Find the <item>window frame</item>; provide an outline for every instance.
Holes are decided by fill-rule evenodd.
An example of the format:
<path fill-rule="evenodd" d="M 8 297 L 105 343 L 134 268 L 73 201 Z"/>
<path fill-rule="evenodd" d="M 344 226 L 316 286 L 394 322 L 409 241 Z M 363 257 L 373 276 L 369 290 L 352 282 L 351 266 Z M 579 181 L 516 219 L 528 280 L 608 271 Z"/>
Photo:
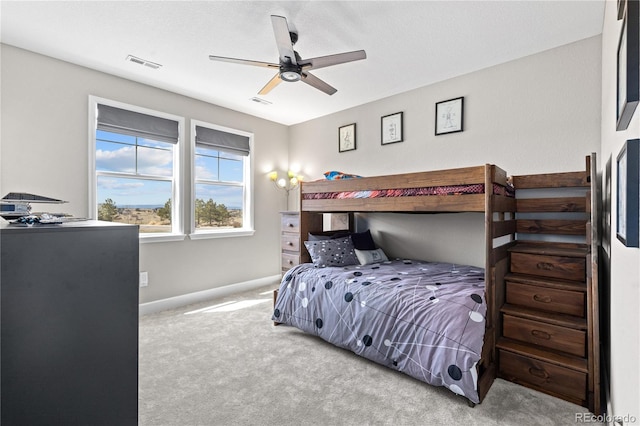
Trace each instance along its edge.
<path fill-rule="evenodd" d="M 214 124 L 198 120 L 191 119 L 190 124 L 191 174 L 190 221 L 189 230 L 190 228 L 189 239 L 195 239 L 221 238 L 250 236 L 255 234 L 254 221 L 254 208 L 253 179 L 254 175 L 253 168 L 253 144 L 254 134 L 250 132 Z M 200 230 L 196 228 L 195 217 L 195 194 L 197 181 L 195 173 L 196 165 L 196 126 L 208 128 L 224 132 L 240 135 L 249 138 L 249 153 L 245 158 L 243 162 L 243 200 L 244 204 L 243 211 L 243 227 L 231 229 L 210 229 Z"/>
<path fill-rule="evenodd" d="M 139 233 L 139 242 L 151 242 L 180 241 L 185 239 L 183 214 L 182 179 L 182 172 L 184 168 L 184 135 L 185 121 L 184 117 L 104 98 L 89 95 L 88 110 L 88 117 L 89 147 L 88 151 L 89 179 L 89 194 L 88 199 L 89 205 L 88 210 L 90 218 L 97 219 L 97 185 L 98 175 L 164 181 L 169 179 L 156 179 L 146 176 L 132 176 L 124 173 L 110 172 L 97 172 L 96 167 L 96 148 L 97 118 L 98 104 L 104 105 L 172 120 L 178 122 L 178 140 L 173 149 L 173 174 L 171 178 L 172 186 L 172 215 L 171 222 L 173 231 L 164 233 Z"/>

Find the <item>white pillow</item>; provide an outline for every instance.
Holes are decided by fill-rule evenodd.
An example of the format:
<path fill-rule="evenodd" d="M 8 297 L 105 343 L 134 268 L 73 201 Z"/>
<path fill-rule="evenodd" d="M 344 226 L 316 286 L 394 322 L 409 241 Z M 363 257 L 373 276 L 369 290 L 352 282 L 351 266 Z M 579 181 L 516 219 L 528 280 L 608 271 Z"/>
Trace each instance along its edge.
<path fill-rule="evenodd" d="M 356 249 L 354 250 L 357 258 L 361 265 L 383 262 L 388 260 L 386 255 L 381 248 L 374 250 L 360 250 Z"/>

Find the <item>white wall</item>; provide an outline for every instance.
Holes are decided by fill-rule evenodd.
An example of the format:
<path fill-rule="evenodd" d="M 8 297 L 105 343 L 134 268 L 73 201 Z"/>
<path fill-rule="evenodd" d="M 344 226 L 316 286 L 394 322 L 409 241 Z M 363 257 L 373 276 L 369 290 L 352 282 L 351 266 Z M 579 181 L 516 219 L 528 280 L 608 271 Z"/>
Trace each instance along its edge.
<path fill-rule="evenodd" d="M 600 157 L 601 168 L 605 168 L 607 162 L 611 162 L 611 215 L 604 233 L 604 247 L 610 258 L 610 287 L 607 291 L 610 302 L 610 323 L 608 327 L 611 342 L 610 355 L 610 384 L 612 416 L 632 416 L 636 417 L 636 424 L 640 424 L 640 308 L 640 248 L 626 248 L 616 237 L 616 227 L 615 220 L 617 216 L 616 199 L 616 158 L 626 140 L 640 138 L 640 109 L 636 111 L 627 130 L 616 132 L 616 82 L 617 50 L 622 22 L 617 20 L 617 1 L 607 1 L 602 39 L 602 147 Z"/>
<path fill-rule="evenodd" d="M 254 133 L 255 201 L 255 236 L 243 237 L 146 244 L 140 245 L 140 271 L 149 271 L 149 286 L 140 290 L 141 303 L 279 274 L 279 211 L 287 206 L 284 194 L 273 187 L 265 174 L 277 164 L 286 169 L 288 130 L 285 126 L 141 84 L 2 44 L 1 83 L 2 89 L 0 194 L 15 191 L 34 193 L 70 201 L 56 210 L 82 217 L 88 217 L 88 96 L 93 95 L 186 117 L 186 138 L 188 155 L 189 128 L 188 119 L 196 119 Z M 185 170 L 184 193 L 190 193 L 189 170 Z"/>
<path fill-rule="evenodd" d="M 309 179 L 318 179 L 326 170 L 336 170 L 368 176 L 479 165 L 486 163 L 496 164 L 512 175 L 534 173 L 585 170 L 585 156 L 600 149 L 601 38 L 598 36 L 455 78 L 291 127 L 289 157 L 292 163 L 300 165 Z M 483 216 L 478 214 L 430 215 L 366 215 L 367 225 L 371 227 L 376 241 L 393 256 L 455 261 L 484 267 L 484 251 Z M 464 132 L 434 136 L 435 103 L 464 95 Z M 404 111 L 404 142 L 380 146 L 380 120 L 383 115 Z M 337 143 L 338 127 L 353 122 L 357 123 L 357 150 L 338 154 Z M 393 224 L 399 217 L 403 221 L 401 230 Z M 295 208 L 297 200 L 290 200 L 290 207 Z"/>

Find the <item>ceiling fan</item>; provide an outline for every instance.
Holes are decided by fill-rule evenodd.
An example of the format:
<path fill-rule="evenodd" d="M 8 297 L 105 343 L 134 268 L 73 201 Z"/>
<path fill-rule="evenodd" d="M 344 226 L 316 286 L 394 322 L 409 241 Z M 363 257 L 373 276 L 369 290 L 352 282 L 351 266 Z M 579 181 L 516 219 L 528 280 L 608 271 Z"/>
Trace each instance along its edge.
<path fill-rule="evenodd" d="M 209 55 L 210 60 L 220 61 L 278 69 L 278 73 L 259 91 L 260 96 L 268 93 L 282 81 L 291 82 L 302 81 L 319 90 L 331 96 L 338 90 L 310 73 L 309 70 L 365 59 L 366 55 L 365 51 L 361 50 L 325 56 L 307 59 L 302 59 L 293 48 L 298 39 L 298 34 L 289 30 L 285 16 L 271 15 L 272 22 L 279 54 L 279 64 Z"/>

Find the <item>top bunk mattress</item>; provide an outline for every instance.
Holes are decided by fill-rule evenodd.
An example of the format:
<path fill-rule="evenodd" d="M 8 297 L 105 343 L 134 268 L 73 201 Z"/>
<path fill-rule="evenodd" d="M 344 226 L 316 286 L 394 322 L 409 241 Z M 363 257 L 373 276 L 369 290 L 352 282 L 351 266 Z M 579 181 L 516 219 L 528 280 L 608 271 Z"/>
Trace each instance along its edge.
<path fill-rule="evenodd" d="M 458 185 L 436 186 L 409 188 L 370 190 L 303 193 L 302 200 L 335 199 L 351 199 L 374 198 L 401 197 L 422 196 L 445 195 L 485 194 L 485 184 L 469 184 L 467 185 Z M 512 186 L 504 186 L 494 183 L 493 186 L 493 194 L 510 197 L 514 197 L 515 192 Z"/>

